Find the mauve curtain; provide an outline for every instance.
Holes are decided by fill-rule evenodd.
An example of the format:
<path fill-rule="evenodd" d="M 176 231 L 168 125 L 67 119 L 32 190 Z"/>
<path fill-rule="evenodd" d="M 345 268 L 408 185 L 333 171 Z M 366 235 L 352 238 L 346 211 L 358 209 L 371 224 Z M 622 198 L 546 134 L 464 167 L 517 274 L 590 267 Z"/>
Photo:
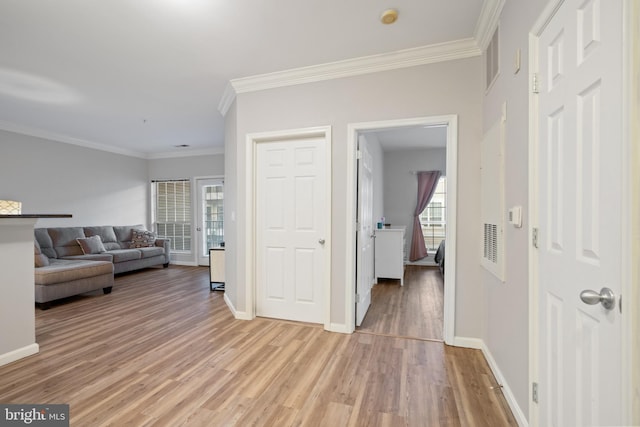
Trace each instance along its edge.
<path fill-rule="evenodd" d="M 441 171 L 431 171 L 427 172 L 417 172 L 418 182 L 417 205 L 414 214 L 414 221 L 410 254 L 409 259 L 411 262 L 424 258 L 427 254 L 424 238 L 419 217 L 426 207 L 434 194 L 437 184 L 441 175 Z"/>

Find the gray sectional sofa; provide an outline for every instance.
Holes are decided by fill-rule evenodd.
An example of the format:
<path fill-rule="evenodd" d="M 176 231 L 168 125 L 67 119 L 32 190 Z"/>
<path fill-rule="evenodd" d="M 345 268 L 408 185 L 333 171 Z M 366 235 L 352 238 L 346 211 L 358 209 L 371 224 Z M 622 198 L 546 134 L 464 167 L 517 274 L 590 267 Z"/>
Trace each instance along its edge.
<path fill-rule="evenodd" d="M 47 308 L 49 302 L 53 300 L 100 289 L 107 293 L 111 292 L 114 274 L 126 272 L 159 265 L 168 266 L 170 261 L 170 239 L 159 239 L 141 240 L 141 235 L 148 234 L 142 225 L 128 226 L 61 227 L 51 228 L 35 228 L 35 288 L 36 301 L 43 308 Z"/>

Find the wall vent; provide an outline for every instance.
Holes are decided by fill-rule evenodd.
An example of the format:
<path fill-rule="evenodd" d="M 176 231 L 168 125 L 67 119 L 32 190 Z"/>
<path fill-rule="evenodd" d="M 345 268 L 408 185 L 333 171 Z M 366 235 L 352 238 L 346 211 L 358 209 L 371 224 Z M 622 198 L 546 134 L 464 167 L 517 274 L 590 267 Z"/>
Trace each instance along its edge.
<path fill-rule="evenodd" d="M 495 224 L 490 224 L 484 223 L 484 258 L 492 263 L 497 264 L 498 262 L 498 226 Z"/>
<path fill-rule="evenodd" d="M 486 90 L 488 91 L 494 82 L 497 78 L 499 73 L 499 25 L 494 32 L 486 51 Z"/>

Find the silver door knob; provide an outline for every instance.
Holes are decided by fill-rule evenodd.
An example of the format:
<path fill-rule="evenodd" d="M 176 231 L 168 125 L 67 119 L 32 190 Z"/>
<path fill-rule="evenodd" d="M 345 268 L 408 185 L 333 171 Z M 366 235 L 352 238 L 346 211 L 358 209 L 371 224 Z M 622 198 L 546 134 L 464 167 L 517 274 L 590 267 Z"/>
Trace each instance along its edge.
<path fill-rule="evenodd" d="M 325 239 L 319 239 L 318 242 L 323 245 L 325 244 Z"/>
<path fill-rule="evenodd" d="M 580 299 L 585 303 L 591 305 L 599 304 L 600 302 L 605 309 L 610 310 L 614 308 L 615 302 L 615 295 L 611 289 L 605 287 L 601 289 L 600 293 L 592 290 L 585 290 L 580 293 Z"/>

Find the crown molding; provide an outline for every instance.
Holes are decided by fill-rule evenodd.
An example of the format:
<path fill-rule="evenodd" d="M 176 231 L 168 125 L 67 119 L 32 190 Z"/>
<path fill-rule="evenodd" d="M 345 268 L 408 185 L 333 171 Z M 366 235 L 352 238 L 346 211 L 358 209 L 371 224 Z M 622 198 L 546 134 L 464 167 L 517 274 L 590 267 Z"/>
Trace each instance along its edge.
<path fill-rule="evenodd" d="M 230 82 L 227 82 L 222 96 L 218 105 L 218 109 L 222 116 L 226 116 L 226 114 L 233 103 L 235 101 L 236 93 Z"/>
<path fill-rule="evenodd" d="M 70 144 L 83 147 L 132 157 L 147 158 L 147 154 L 136 151 L 120 148 L 104 144 L 56 133 L 32 127 L 4 121 L 0 121 L 0 130 L 36 137 L 62 143 Z"/>
<path fill-rule="evenodd" d="M 230 83 L 236 94 L 328 80 L 379 72 L 477 56 L 482 54 L 474 38 L 468 38 L 455 41 L 413 48 L 387 53 L 304 67 L 231 80 Z M 224 104 L 221 100 L 222 105 L 230 102 L 226 100 Z"/>
<path fill-rule="evenodd" d="M 167 158 L 190 157 L 206 155 L 213 155 L 224 154 L 224 147 L 220 147 L 205 149 L 195 149 L 176 151 L 153 153 L 145 153 L 111 146 L 104 144 L 64 135 L 14 123 L 4 121 L 0 121 L 0 130 L 44 139 L 61 143 L 69 144 L 91 149 L 122 155 L 144 159 L 156 159 Z"/>
<path fill-rule="evenodd" d="M 506 0 L 485 0 L 479 17 L 476 26 L 474 33 L 474 38 L 481 51 L 484 52 L 486 49 L 496 28 Z"/>
<path fill-rule="evenodd" d="M 217 148 L 203 149 L 194 149 L 190 150 L 186 149 L 180 149 L 180 151 L 174 151 L 153 153 L 149 153 L 145 158 L 150 160 L 155 159 L 177 158 L 186 157 L 190 157 L 210 155 L 217 155 L 224 154 L 224 147 L 215 147 Z"/>

